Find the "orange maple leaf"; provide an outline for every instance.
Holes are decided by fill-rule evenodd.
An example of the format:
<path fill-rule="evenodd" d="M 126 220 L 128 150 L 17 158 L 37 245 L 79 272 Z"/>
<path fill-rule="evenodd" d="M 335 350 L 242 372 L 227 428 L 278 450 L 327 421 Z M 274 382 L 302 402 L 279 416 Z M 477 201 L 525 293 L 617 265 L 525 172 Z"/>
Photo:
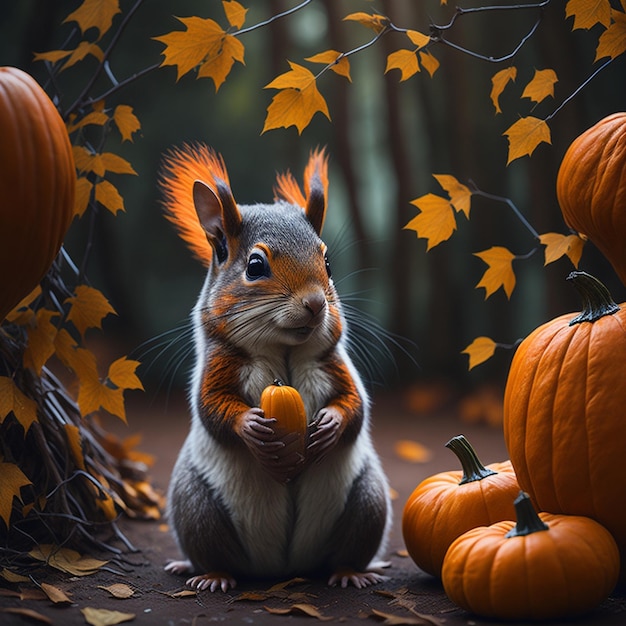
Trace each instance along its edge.
<path fill-rule="evenodd" d="M 101 177 L 108 171 L 112 173 L 138 175 L 129 162 L 118 155 L 109 152 L 99 153 L 94 153 L 83 146 L 73 146 L 73 154 L 76 167 L 79 172 L 92 172 Z"/>
<path fill-rule="evenodd" d="M 114 215 L 119 211 L 125 211 L 123 198 L 115 186 L 107 180 L 100 180 L 95 185 L 95 200 L 99 203 Z"/>
<path fill-rule="evenodd" d="M 450 238 L 453 233 L 456 229 L 456 221 L 453 207 L 450 201 L 445 198 L 429 193 L 410 202 L 415 206 L 420 209 L 420 213 L 404 226 L 405 229 L 414 230 L 417 234 L 418 238 L 427 238 L 427 251 L 444 241 Z"/>
<path fill-rule="evenodd" d="M 271 129 L 296 125 L 299 135 L 310 122 L 315 113 L 321 112 L 330 120 L 326 101 L 317 89 L 316 78 L 308 69 L 295 63 L 289 62 L 291 70 L 277 77 L 265 87 L 281 90 L 274 97 L 268 108 L 263 133 Z"/>
<path fill-rule="evenodd" d="M 213 79 L 217 91 L 229 73 L 235 61 L 244 64 L 244 46 L 237 38 L 229 34 L 214 20 L 195 17 L 185 18 L 176 18 L 187 27 L 185 31 L 174 31 L 165 35 L 153 38 L 167 46 L 163 52 L 164 58 L 161 66 L 172 65 L 177 65 L 177 80 L 194 68 L 199 67 L 198 77 L 209 77 Z"/>
<path fill-rule="evenodd" d="M 476 288 L 484 287 L 486 292 L 485 300 L 502 286 L 509 299 L 514 288 L 516 280 L 512 265 L 515 255 L 506 248 L 498 246 L 495 246 L 487 250 L 474 254 L 486 263 L 488 267 Z"/>
<path fill-rule="evenodd" d="M 418 49 L 425 47 L 431 40 L 430 36 L 415 30 L 407 30 L 406 34 L 410 41 L 416 45 Z"/>
<path fill-rule="evenodd" d="M 240 30 L 245 22 L 248 9 L 235 0 L 223 0 L 222 4 L 228 21 L 231 25 Z"/>
<path fill-rule="evenodd" d="M 526 86 L 522 94 L 522 98 L 526 97 L 530 99 L 535 103 L 539 103 L 549 96 L 554 97 L 554 86 L 558 79 L 555 71 L 551 69 L 545 69 L 543 70 L 535 70 L 535 74 L 531 80 Z"/>
<path fill-rule="evenodd" d="M 330 70 L 346 78 L 351 82 L 349 58 L 342 53 L 331 49 L 304 59 L 310 62 L 326 64 Z"/>
<path fill-rule="evenodd" d="M 108 314 L 115 314 L 115 311 L 108 301 L 99 290 L 85 285 L 78 285 L 75 290 L 75 295 L 69 298 L 64 301 L 71 307 L 67 316 L 68 321 L 72 322 L 82 336 L 88 328 L 101 328 L 102 321 Z"/>
<path fill-rule="evenodd" d="M 378 33 L 382 32 L 389 24 L 389 18 L 379 14 L 370 14 L 363 12 L 356 12 L 350 14 L 343 18 L 344 21 L 355 21 L 366 27 L 371 29 Z"/>
<path fill-rule="evenodd" d="M 71 456 L 79 469 L 86 471 L 84 456 L 82 448 L 80 428 L 73 424 L 65 424 L 64 426 Z"/>
<path fill-rule="evenodd" d="M 566 7 L 566 19 L 573 16 L 574 20 L 572 30 L 581 29 L 590 29 L 598 23 L 606 27 L 610 26 L 611 18 L 611 6 L 609 0 L 568 0 Z"/>
<path fill-rule="evenodd" d="M 58 316 L 57 311 L 50 311 L 46 309 L 40 309 L 32 318 L 31 323 L 26 326 L 28 341 L 23 357 L 23 365 L 32 369 L 37 375 L 41 374 L 42 368 L 55 351 L 54 342 L 58 329 L 52 322 L 52 318 Z"/>
<path fill-rule="evenodd" d="M 104 53 L 100 47 L 96 44 L 85 41 L 81 41 L 75 49 L 71 51 L 61 69 L 64 70 L 74 65 L 85 58 L 89 55 L 95 56 L 98 61 L 102 62 L 104 59 Z"/>
<path fill-rule="evenodd" d="M 93 185 L 87 178 L 83 176 L 77 177 L 75 194 L 74 215 L 81 217 L 88 207 L 91 196 Z"/>
<path fill-rule="evenodd" d="M 595 61 L 605 57 L 613 59 L 622 54 L 626 51 L 626 12 L 624 12 L 612 9 L 611 14 L 613 21 L 610 25 L 600 36 L 596 52 Z"/>
<path fill-rule="evenodd" d="M 113 119 L 122 137 L 122 141 L 128 140 L 132 142 L 132 137 L 134 133 L 140 130 L 141 126 L 139 121 L 133 112 L 132 107 L 123 104 L 116 106 L 113 115 Z"/>
<path fill-rule="evenodd" d="M 10 519 L 13 506 L 13 498 L 16 497 L 21 501 L 21 488 L 32 484 L 30 480 L 16 464 L 7 462 L 0 462 L 0 518 L 2 518 L 7 528 L 10 526 Z"/>
<path fill-rule="evenodd" d="M 80 29 L 83 34 L 91 28 L 96 28 L 99 33 L 98 40 L 110 29 L 114 16 L 121 12 L 119 5 L 119 0 L 84 0 L 80 6 L 66 17 L 63 23 L 71 21 L 77 22 Z"/>
<path fill-rule="evenodd" d="M 545 260 L 544 265 L 551 263 L 566 255 L 575 267 L 578 267 L 582 254 L 585 241 L 580 237 L 573 234 L 569 235 L 565 235 L 558 233 L 547 233 L 539 236 L 541 244 L 545 246 Z"/>
<path fill-rule="evenodd" d="M 17 420 L 23 427 L 26 434 L 33 422 L 37 421 L 37 405 L 35 401 L 28 397 L 17 387 L 12 378 L 4 376 L 0 376 L 0 422 L 1 424 L 11 411 Z"/>
<path fill-rule="evenodd" d="M 418 52 L 419 62 L 423 67 L 429 74 L 432 77 L 439 67 L 440 65 L 438 60 L 427 50 L 421 50 Z"/>
<path fill-rule="evenodd" d="M 101 111 L 92 111 L 77 121 L 77 115 L 71 115 L 67 125 L 67 130 L 70 135 L 73 132 L 88 125 L 97 125 L 102 126 L 108 122 L 109 118 L 107 114 Z"/>
<path fill-rule="evenodd" d="M 495 352 L 497 345 L 497 343 L 488 337 L 482 336 L 477 338 L 460 353 L 467 354 L 469 358 L 468 369 L 469 370 L 491 358 Z"/>
<path fill-rule="evenodd" d="M 518 120 L 507 129 L 503 134 L 508 137 L 509 147 L 507 165 L 516 159 L 526 155 L 531 155 L 532 153 L 539 144 L 545 142 L 551 144 L 551 139 L 550 130 L 546 122 L 533 116 L 527 116 Z"/>
<path fill-rule="evenodd" d="M 492 86 L 490 97 L 495 108 L 497 114 L 502 112 L 499 102 L 499 98 L 507 84 L 512 81 L 514 82 L 517 75 L 517 67 L 511 66 L 500 71 L 493 75 L 491 80 Z"/>
<path fill-rule="evenodd" d="M 448 175 L 432 175 L 449 195 L 451 203 L 457 212 L 462 212 L 468 220 L 470 216 L 471 199 L 472 193 L 467 186 L 459 182 L 454 176 Z"/>

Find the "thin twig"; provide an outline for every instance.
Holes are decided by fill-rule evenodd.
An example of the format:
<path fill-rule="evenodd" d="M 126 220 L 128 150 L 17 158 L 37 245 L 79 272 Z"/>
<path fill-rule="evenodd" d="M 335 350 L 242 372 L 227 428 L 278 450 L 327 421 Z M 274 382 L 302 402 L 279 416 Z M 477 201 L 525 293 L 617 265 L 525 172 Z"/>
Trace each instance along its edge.
<path fill-rule="evenodd" d="M 233 36 L 239 36 L 247 33 L 270 24 L 271 23 L 296 12 L 300 10 L 311 2 L 313 0 L 305 0 L 294 7 L 283 12 L 273 16 L 264 21 L 243 29 L 241 29 L 232 33 Z"/>

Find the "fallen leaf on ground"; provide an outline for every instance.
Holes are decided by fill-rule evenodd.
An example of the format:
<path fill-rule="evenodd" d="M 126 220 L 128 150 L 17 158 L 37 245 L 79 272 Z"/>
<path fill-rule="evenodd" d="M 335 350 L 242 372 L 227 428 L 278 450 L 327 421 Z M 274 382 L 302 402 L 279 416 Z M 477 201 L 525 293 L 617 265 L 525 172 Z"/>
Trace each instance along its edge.
<path fill-rule="evenodd" d="M 373 609 L 372 614 L 378 618 L 383 619 L 382 623 L 385 624 L 397 626 L 412 625 L 422 626 L 427 625 L 442 626 L 444 622 L 432 616 L 420 614 L 416 614 L 407 616 L 403 616 L 387 613 Z"/>
<path fill-rule="evenodd" d="M 0 577 L 1 577 L 8 582 L 13 583 L 25 582 L 29 582 L 30 579 L 5 568 L 0 571 Z"/>
<path fill-rule="evenodd" d="M 324 616 L 315 606 L 308 604 L 295 604 L 285 608 L 275 608 L 264 606 L 264 609 L 271 614 L 276 615 L 297 615 L 302 613 L 308 616 L 317 618 L 321 621 L 327 621 L 335 619 L 330 616 Z"/>
<path fill-rule="evenodd" d="M 70 574 L 78 576 L 83 576 L 92 574 L 109 562 L 89 557 L 84 557 L 77 552 L 66 548 L 62 548 L 49 544 L 42 544 L 32 549 L 29 555 L 38 560 L 45 562 L 50 566 Z"/>
<path fill-rule="evenodd" d="M 312 597 L 316 597 L 315 595 L 300 591 L 291 591 L 286 588 L 291 586 L 308 582 L 308 579 L 296 577 L 286 581 L 282 581 L 265 590 L 244 592 L 235 597 L 232 601 L 239 601 L 243 600 L 250 601 L 264 601 L 270 598 L 278 598 L 283 600 L 298 601 L 305 600 Z"/>
<path fill-rule="evenodd" d="M 129 585 L 122 583 L 117 583 L 109 586 L 98 586 L 98 588 L 102 589 L 109 592 L 113 597 L 120 599 L 125 599 L 130 597 L 134 595 L 134 591 Z"/>
<path fill-rule="evenodd" d="M 426 447 L 418 442 L 409 440 L 398 440 L 395 445 L 395 451 L 397 456 L 403 460 L 413 463 L 424 463 L 429 461 L 432 457 L 432 452 Z"/>
<path fill-rule="evenodd" d="M 87 607 L 81 610 L 86 622 L 92 626 L 112 626 L 135 619 L 135 614 L 129 613 L 124 613 L 117 611 L 113 611 L 105 609 L 98 609 L 90 607 Z"/>
<path fill-rule="evenodd" d="M 41 583 L 40 586 L 42 590 L 51 601 L 56 604 L 63 603 L 71 603 L 72 601 L 67 595 L 64 591 L 52 585 L 45 583 Z"/>
<path fill-rule="evenodd" d="M 31 609 L 16 607 L 12 607 L 10 608 L 6 608 L 0 609 L 1 612 L 14 614 L 19 615 L 23 617 L 43 623 L 49 624 L 53 623 L 51 619 L 44 615 L 38 612 Z"/>

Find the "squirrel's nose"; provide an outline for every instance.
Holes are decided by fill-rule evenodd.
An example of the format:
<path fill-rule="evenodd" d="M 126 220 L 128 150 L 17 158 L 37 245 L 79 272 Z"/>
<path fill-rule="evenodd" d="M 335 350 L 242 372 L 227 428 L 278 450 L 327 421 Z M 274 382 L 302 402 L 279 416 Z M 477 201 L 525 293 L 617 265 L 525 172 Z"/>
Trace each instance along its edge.
<path fill-rule="evenodd" d="M 304 306 L 311 314 L 314 319 L 317 316 L 322 312 L 326 305 L 326 299 L 323 293 L 319 292 L 314 292 L 316 293 L 311 293 L 305 296 L 302 301 Z"/>

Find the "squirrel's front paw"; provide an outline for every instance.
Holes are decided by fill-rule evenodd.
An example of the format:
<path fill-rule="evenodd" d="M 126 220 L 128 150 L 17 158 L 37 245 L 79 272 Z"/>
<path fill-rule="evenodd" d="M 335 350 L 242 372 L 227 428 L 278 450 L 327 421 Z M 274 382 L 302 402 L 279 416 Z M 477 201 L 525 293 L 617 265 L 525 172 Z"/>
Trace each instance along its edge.
<path fill-rule="evenodd" d="M 304 459 L 302 455 L 289 449 L 289 444 L 298 437 L 298 433 L 291 433 L 281 437 L 276 433 L 273 427 L 276 421 L 274 418 L 264 418 L 264 412 L 259 408 L 250 408 L 242 418 L 241 437 L 249 450 L 266 472 L 270 474 L 275 480 L 281 483 L 286 483 L 297 474 Z"/>
<path fill-rule="evenodd" d="M 325 407 L 319 411 L 315 420 L 312 425 L 313 429 L 310 434 L 309 439 L 309 444 L 307 448 L 307 453 L 311 461 L 318 462 L 322 460 L 325 455 L 333 449 L 339 440 L 341 433 L 341 426 L 343 421 L 343 417 L 340 411 L 333 407 Z"/>

